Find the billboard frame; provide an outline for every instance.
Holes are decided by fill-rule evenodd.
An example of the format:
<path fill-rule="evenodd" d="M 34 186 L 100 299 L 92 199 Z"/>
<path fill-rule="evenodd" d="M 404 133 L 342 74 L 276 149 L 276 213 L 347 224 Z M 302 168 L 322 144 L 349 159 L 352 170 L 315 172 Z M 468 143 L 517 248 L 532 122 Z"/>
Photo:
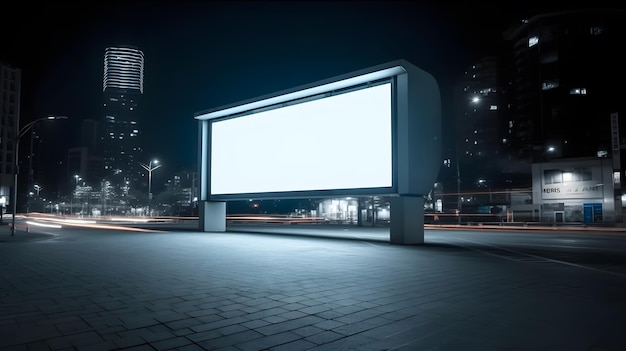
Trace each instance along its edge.
<path fill-rule="evenodd" d="M 196 113 L 193 117 L 198 120 L 199 150 L 198 156 L 199 178 L 199 202 L 215 202 L 239 199 L 318 197 L 373 195 L 387 195 L 411 200 L 407 202 L 400 200 L 393 203 L 403 203 L 412 208 L 422 203 L 422 208 L 416 209 L 423 213 L 423 196 L 431 190 L 439 172 L 441 160 L 441 99 L 438 85 L 434 77 L 405 60 L 397 60 L 298 87 Z M 259 193 L 211 196 L 210 189 L 211 163 L 210 164 L 211 146 L 211 123 L 226 118 L 234 118 L 265 109 L 335 91 L 353 88 L 366 84 L 390 79 L 392 83 L 392 186 L 387 189 L 372 188 L 364 189 L 337 189 L 295 192 Z M 411 211 L 399 211 L 408 215 Z M 396 220 L 396 226 L 404 221 Z M 401 225 L 403 232 L 408 229 Z M 406 241 L 402 233 L 402 242 Z M 423 227 L 421 238 L 423 242 Z"/>

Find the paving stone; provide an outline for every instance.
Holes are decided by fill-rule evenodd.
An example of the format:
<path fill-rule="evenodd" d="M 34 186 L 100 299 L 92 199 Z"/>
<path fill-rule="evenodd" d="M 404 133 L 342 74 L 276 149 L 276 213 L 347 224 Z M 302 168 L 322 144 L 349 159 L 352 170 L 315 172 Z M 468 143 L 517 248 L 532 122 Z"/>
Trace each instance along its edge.
<path fill-rule="evenodd" d="M 235 346 L 243 351 L 250 351 L 270 349 L 276 347 L 283 345 L 302 338 L 299 335 L 292 332 L 284 332 L 281 333 L 254 339 L 250 341 L 235 344 Z"/>
<path fill-rule="evenodd" d="M 165 339 L 158 341 L 149 343 L 151 344 L 149 345 L 157 350 L 166 350 L 177 349 L 184 346 L 192 345 L 194 343 L 185 337 L 175 337 L 173 338 Z"/>
<path fill-rule="evenodd" d="M 307 350 L 317 346 L 316 344 L 305 340 L 300 339 L 302 340 L 297 340 L 284 344 L 274 347 L 269 348 L 268 351 L 286 351 L 303 350 Z"/>

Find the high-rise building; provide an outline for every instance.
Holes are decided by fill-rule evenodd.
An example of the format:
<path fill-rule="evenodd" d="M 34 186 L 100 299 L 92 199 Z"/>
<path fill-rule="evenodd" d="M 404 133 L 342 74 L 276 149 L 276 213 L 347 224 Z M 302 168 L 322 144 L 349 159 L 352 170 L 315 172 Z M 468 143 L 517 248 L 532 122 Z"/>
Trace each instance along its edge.
<path fill-rule="evenodd" d="M 462 177 L 465 190 L 473 188 L 481 181 L 492 187 L 497 186 L 502 187 L 505 185 L 498 183 L 504 180 L 501 176 L 501 171 L 507 158 L 506 151 L 506 137 L 503 133 L 503 118 L 506 108 L 504 103 L 501 76 L 501 67 L 497 56 L 489 56 L 481 59 L 465 72 L 462 89 L 457 90 L 457 94 L 456 133 L 458 158 L 463 171 Z"/>
<path fill-rule="evenodd" d="M 536 162 L 557 158 L 574 157 L 610 157 L 612 139 L 611 114 L 618 113 L 622 117 L 626 114 L 625 106 L 626 87 L 622 81 L 626 73 L 626 43 L 624 39 L 626 16 L 625 10 L 585 9 L 539 14 L 523 21 L 505 33 L 504 37 L 511 45 L 511 112 L 509 122 L 511 126 L 511 144 L 518 152 L 517 157 Z M 626 137 L 623 132 L 621 138 Z"/>
<path fill-rule="evenodd" d="M 140 140 L 140 131 L 138 123 L 140 116 L 140 102 L 144 89 L 144 55 L 142 51 L 136 48 L 127 46 L 106 47 L 104 58 L 103 95 L 104 118 L 102 126 L 101 146 L 105 175 L 116 187 L 125 189 L 138 183 L 141 175 L 141 169 L 139 157 L 142 151 Z"/>
<path fill-rule="evenodd" d="M 20 111 L 21 73 L 21 69 L 6 64 L 0 63 L 0 211 L 4 212 L 9 203 L 11 196 L 11 189 L 13 185 L 13 177 L 15 154 L 15 143 L 18 131 Z"/>
<path fill-rule="evenodd" d="M 598 222 L 618 223 L 623 221 L 622 208 L 624 171 L 621 150 L 626 144 L 625 124 L 626 106 L 626 88 L 622 81 L 626 73 L 626 44 L 624 40 L 626 11 L 622 9 L 584 9 L 538 14 L 519 23 L 506 32 L 504 37 L 511 45 L 510 113 L 509 117 L 511 148 L 517 151 L 516 158 L 533 163 L 532 203 L 511 207 L 520 219 L 520 212 L 527 212 L 527 217 L 544 221 L 593 223 Z"/>
<path fill-rule="evenodd" d="M 506 81 L 503 72 L 504 67 L 498 55 L 481 57 L 465 71 L 454 90 L 454 128 L 448 134 L 454 138 L 454 150 L 446 151 L 450 157 L 445 159 L 440 170 L 439 181 L 435 186 L 435 197 L 440 190 L 445 195 L 442 200 L 444 209 L 466 209 L 499 204 L 505 201 L 500 190 L 511 188 L 519 177 L 510 156 L 506 119 L 508 108 L 506 101 Z M 528 183 L 530 185 L 530 165 L 527 165 Z"/>

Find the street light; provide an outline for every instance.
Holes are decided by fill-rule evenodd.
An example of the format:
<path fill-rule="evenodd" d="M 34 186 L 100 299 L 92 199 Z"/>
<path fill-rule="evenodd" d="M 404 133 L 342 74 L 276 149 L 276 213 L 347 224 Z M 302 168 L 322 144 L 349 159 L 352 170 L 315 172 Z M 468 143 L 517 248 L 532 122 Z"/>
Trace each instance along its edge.
<path fill-rule="evenodd" d="M 73 213 L 73 205 L 75 197 L 75 194 L 77 190 L 78 186 L 78 181 L 82 180 L 82 178 L 77 174 L 74 175 L 75 183 L 75 187 L 72 191 L 71 198 L 70 213 L 70 217 Z"/>
<path fill-rule="evenodd" d="M 152 196 L 151 188 L 152 176 L 152 172 L 162 166 L 159 162 L 158 160 L 151 160 L 148 165 L 141 163 L 140 164 L 143 168 L 147 170 L 149 174 L 148 191 L 149 198 L 147 211 L 148 215 L 150 215 L 150 211 Z M 152 166 L 154 162 L 155 166 Z"/>
<path fill-rule="evenodd" d="M 14 167 L 13 194 L 14 192 L 13 201 L 13 207 L 11 232 L 11 236 L 14 236 L 15 230 L 15 220 L 17 208 L 17 190 L 19 167 L 19 158 L 18 154 L 19 148 L 19 142 L 22 136 L 23 136 L 40 121 L 48 120 L 63 119 L 69 119 L 65 116 L 48 116 L 41 118 L 37 119 L 23 126 L 18 132 L 15 137 L 14 144 Z"/>
<path fill-rule="evenodd" d="M 35 184 L 34 183 L 33 188 L 36 192 L 36 201 L 39 201 L 40 193 L 40 192 L 44 188 L 37 184 Z M 27 205 L 27 213 L 30 213 L 30 203 L 31 199 L 35 194 L 31 191 L 29 194 Z"/>
<path fill-rule="evenodd" d="M 489 197 L 490 205 L 493 201 L 492 200 L 492 193 L 491 186 L 490 188 L 487 184 L 487 180 L 483 179 L 479 179 L 478 181 L 478 185 L 481 186 L 483 186 L 487 188 L 489 192 Z"/>
<path fill-rule="evenodd" d="M 37 184 L 34 184 L 33 188 L 34 188 L 37 193 L 37 198 L 39 198 L 40 191 L 43 190 L 43 187 Z"/>

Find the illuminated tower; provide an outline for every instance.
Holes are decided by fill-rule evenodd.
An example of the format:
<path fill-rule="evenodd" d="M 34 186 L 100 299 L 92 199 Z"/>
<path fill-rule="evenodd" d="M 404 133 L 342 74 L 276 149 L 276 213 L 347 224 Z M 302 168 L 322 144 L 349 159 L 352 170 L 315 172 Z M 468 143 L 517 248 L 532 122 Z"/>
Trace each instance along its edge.
<path fill-rule="evenodd" d="M 104 120 L 102 130 L 101 143 L 105 175 L 114 185 L 127 190 L 129 186 L 137 184 L 140 174 L 139 156 L 142 150 L 139 138 L 140 134 L 137 122 L 140 116 L 140 100 L 143 94 L 144 72 L 144 53 L 135 47 L 121 46 L 106 48 L 104 58 L 103 93 Z"/>

